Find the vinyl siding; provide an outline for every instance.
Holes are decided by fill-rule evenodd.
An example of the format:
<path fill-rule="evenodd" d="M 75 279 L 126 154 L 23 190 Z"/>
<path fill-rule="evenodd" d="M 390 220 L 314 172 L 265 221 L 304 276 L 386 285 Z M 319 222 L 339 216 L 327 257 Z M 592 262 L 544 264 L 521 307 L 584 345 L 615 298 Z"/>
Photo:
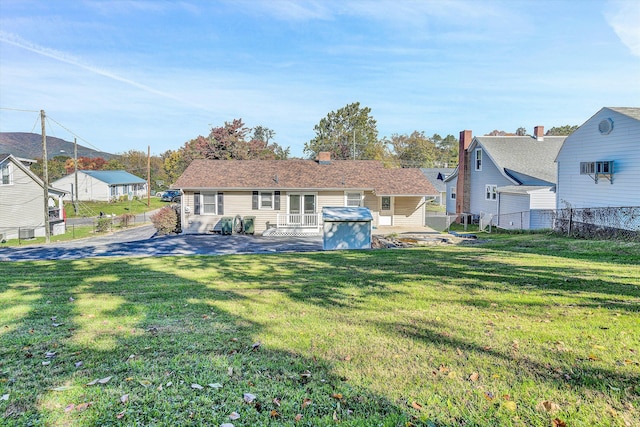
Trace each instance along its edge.
<path fill-rule="evenodd" d="M 601 110 L 567 138 L 557 157 L 558 169 L 557 208 L 563 208 L 570 206 L 575 208 L 592 207 L 640 206 L 640 191 L 638 191 L 640 180 L 640 150 L 638 146 L 640 139 L 640 121 L 606 108 Z M 587 175 L 580 175 L 580 162 L 614 160 L 614 172 L 613 185 L 606 179 L 600 178 L 597 184 Z M 607 135 L 602 135 L 598 129 L 599 122 L 608 118 L 614 119 L 614 129 Z"/>
<path fill-rule="evenodd" d="M 498 204 L 497 200 L 485 200 L 485 188 L 487 184 L 501 186 L 513 185 L 514 183 L 506 178 L 502 174 L 491 160 L 486 150 L 483 150 L 482 165 L 482 171 L 475 170 L 475 149 L 472 150 L 472 165 L 470 173 L 470 213 L 476 214 L 485 213 L 489 213 L 494 215 L 498 215 Z"/>
<path fill-rule="evenodd" d="M 452 188 L 456 190 L 457 184 L 457 177 L 446 183 L 447 194 L 446 199 L 446 210 L 447 214 L 455 214 L 456 212 L 456 200 L 450 198 Z"/>
<path fill-rule="evenodd" d="M 79 172 L 78 175 L 78 186 L 79 190 L 77 194 L 80 201 L 110 201 L 109 186 L 103 182 L 93 178 L 86 174 Z M 57 180 L 50 184 L 54 187 L 62 189 L 70 192 L 70 194 L 66 197 L 71 198 L 71 190 L 75 185 L 75 179 L 73 173 Z"/>
<path fill-rule="evenodd" d="M 4 234 L 6 238 L 16 238 L 18 235 L 18 228 L 30 228 L 39 229 L 37 235 L 44 235 L 44 192 L 43 188 L 21 169 L 11 162 L 12 172 L 12 183 L 7 185 L 0 185 L 0 234 Z"/>
<path fill-rule="evenodd" d="M 261 234 L 268 228 L 276 226 L 278 214 L 285 214 L 289 212 L 289 194 L 316 194 L 316 213 L 321 213 L 323 207 L 340 207 L 345 205 L 345 191 L 303 192 L 281 192 L 281 210 L 265 209 L 252 210 L 252 191 L 223 191 L 224 197 L 224 215 L 195 215 L 194 191 L 185 191 L 182 200 L 185 210 L 183 214 L 183 234 L 201 234 L 219 230 L 221 217 L 250 216 L 255 216 L 254 228 L 256 234 Z M 395 197 L 393 224 L 397 226 L 422 226 L 424 222 L 424 210 L 421 205 L 423 197 Z M 380 198 L 370 192 L 364 192 L 364 206 L 372 211 L 374 218 L 374 225 L 376 225 L 379 217 Z"/>

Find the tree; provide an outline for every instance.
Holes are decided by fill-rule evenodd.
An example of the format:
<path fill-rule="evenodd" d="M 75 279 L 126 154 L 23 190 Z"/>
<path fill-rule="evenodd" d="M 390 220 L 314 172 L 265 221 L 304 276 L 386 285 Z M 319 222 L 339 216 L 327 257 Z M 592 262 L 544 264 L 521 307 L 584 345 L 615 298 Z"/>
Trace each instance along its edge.
<path fill-rule="evenodd" d="M 367 107 L 360 107 L 360 103 L 356 102 L 331 112 L 314 127 L 316 136 L 304 145 L 304 153 L 310 158 L 315 158 L 319 152 L 330 151 L 333 159 L 372 159 L 381 160 L 385 157 L 386 149 L 384 141 L 378 140 L 378 134 L 376 120 L 370 115 L 371 109 Z"/>
<path fill-rule="evenodd" d="M 519 127 L 515 132 L 517 136 L 526 136 L 527 134 L 526 128 L 522 127 Z"/>
<path fill-rule="evenodd" d="M 171 182 L 177 180 L 191 162 L 197 159 L 226 160 L 251 160 L 256 159 L 267 160 L 271 159 L 280 160 L 286 160 L 291 152 L 289 147 L 285 148 L 272 141 L 275 137 L 275 131 L 263 126 L 252 128 L 247 127 L 241 119 L 235 119 L 231 122 L 225 122 L 223 126 L 212 127 L 208 136 L 199 136 L 186 142 L 178 151 L 169 150 L 161 155 L 162 168 L 167 178 Z"/>
<path fill-rule="evenodd" d="M 449 168 L 457 165 L 459 148 L 459 142 L 457 138 L 450 134 L 443 139 L 437 134 L 433 134 L 432 139 L 436 145 L 437 151 L 437 155 L 435 165 L 435 167 L 445 167 Z"/>
<path fill-rule="evenodd" d="M 422 132 L 415 131 L 410 135 L 405 135 L 393 134 L 388 142 L 391 145 L 401 168 L 423 167 L 433 167 L 437 153 L 436 144 Z"/>
<path fill-rule="evenodd" d="M 574 125 L 565 125 L 563 126 L 557 127 L 553 127 L 546 132 L 547 137 L 548 136 L 567 136 L 574 132 L 580 126 Z"/>

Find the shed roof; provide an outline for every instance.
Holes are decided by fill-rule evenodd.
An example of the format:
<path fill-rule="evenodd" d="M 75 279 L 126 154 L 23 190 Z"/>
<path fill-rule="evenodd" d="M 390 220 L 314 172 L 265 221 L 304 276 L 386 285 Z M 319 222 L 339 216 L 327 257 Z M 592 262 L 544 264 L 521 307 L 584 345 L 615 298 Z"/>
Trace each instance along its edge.
<path fill-rule="evenodd" d="M 369 208 L 363 207 L 324 207 L 322 210 L 322 215 L 323 221 L 356 221 L 360 222 L 365 221 L 372 221 L 373 217 Z"/>
<path fill-rule="evenodd" d="M 381 162 L 368 160 L 334 160 L 327 164 L 321 164 L 312 160 L 194 160 L 172 187 L 184 189 L 257 190 L 262 189 L 285 190 L 372 190 L 378 195 L 414 195 L 418 196 L 437 195 L 438 191 L 433 187 L 419 169 L 385 169 Z"/>
<path fill-rule="evenodd" d="M 98 171 L 94 170 L 82 170 L 81 172 L 86 174 L 109 185 L 138 184 L 143 184 L 147 182 L 145 180 L 137 176 L 123 170 L 102 170 Z"/>
<path fill-rule="evenodd" d="M 530 136 L 480 136 L 475 138 L 469 150 L 474 150 L 479 144 L 501 172 L 513 180 L 515 184 L 528 185 L 534 185 L 555 184 L 557 179 L 555 159 L 566 137 L 562 136 L 545 136 L 541 142 Z"/>

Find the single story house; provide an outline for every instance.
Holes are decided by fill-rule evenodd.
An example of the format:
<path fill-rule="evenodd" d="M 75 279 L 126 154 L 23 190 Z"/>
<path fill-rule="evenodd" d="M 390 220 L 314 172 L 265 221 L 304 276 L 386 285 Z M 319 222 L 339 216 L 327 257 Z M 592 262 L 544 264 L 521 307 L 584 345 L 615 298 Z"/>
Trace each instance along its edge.
<path fill-rule="evenodd" d="M 79 170 L 77 173 L 77 189 L 75 189 L 76 178 L 74 172 L 53 182 L 52 185 L 69 191 L 73 199 L 76 195 L 75 191 L 77 191 L 77 199 L 81 201 L 111 201 L 116 200 L 121 197 L 147 197 L 147 183 L 144 179 L 123 170 Z"/>
<path fill-rule="evenodd" d="M 330 153 L 319 153 L 318 160 L 194 160 L 172 187 L 182 190 L 181 216 L 182 232 L 186 234 L 205 233 L 220 230 L 222 217 L 254 216 L 255 233 L 272 234 L 290 234 L 319 233 L 322 229 L 322 207 L 366 207 L 371 210 L 373 218 L 372 227 L 391 226 L 409 226 L 422 227 L 424 223 L 425 200 L 439 195 L 419 169 L 384 169 L 382 162 L 365 160 L 332 160 Z"/>
<path fill-rule="evenodd" d="M 422 173 L 423 173 L 438 192 L 439 193 L 438 197 L 434 200 L 438 205 L 442 206 L 446 206 L 447 191 L 445 181 L 445 179 L 455 171 L 455 168 L 421 168 Z"/>
<path fill-rule="evenodd" d="M 25 165 L 24 161 L 9 154 L 0 154 L 0 235 L 5 239 L 40 237 L 45 235 L 45 206 L 47 210 L 51 235 L 64 234 L 65 230 L 63 197 L 67 194 L 64 190 L 48 186 L 49 201 L 45 204 L 44 183 Z"/>
<path fill-rule="evenodd" d="M 553 227 L 551 211 L 555 209 L 555 189 L 557 178 L 555 159 L 566 137 L 562 136 L 544 136 L 544 127 L 536 125 L 533 136 L 487 136 L 473 137 L 470 130 L 461 131 L 460 136 L 459 165 L 453 173 L 445 179 L 447 190 L 447 201 L 446 208 L 448 213 L 457 215 L 468 214 L 485 224 L 491 224 L 510 229 L 532 229 L 549 228 Z"/>

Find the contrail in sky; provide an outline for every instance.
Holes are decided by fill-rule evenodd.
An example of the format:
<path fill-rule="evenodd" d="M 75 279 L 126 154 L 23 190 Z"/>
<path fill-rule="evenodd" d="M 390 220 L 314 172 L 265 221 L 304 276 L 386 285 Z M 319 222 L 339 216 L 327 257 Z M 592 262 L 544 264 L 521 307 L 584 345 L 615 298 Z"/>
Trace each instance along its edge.
<path fill-rule="evenodd" d="M 150 93 L 201 109 L 205 109 L 201 106 L 195 105 L 168 93 L 155 89 L 151 87 L 126 78 L 113 73 L 84 63 L 78 59 L 66 53 L 52 49 L 44 47 L 28 41 L 15 34 L 5 32 L 0 30 L 0 42 L 4 42 L 15 46 L 65 63 L 70 64 L 91 72 L 129 85 Z"/>

